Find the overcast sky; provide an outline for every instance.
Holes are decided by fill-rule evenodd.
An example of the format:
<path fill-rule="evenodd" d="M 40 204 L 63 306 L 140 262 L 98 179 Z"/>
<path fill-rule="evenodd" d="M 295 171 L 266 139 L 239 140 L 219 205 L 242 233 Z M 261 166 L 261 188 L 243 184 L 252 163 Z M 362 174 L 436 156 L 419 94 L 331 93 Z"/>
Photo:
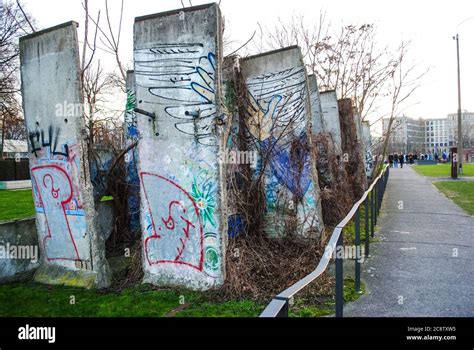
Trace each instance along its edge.
<path fill-rule="evenodd" d="M 257 23 L 270 27 L 280 16 L 283 20 L 294 14 L 303 14 L 309 19 L 318 20 L 320 11 L 326 11 L 327 18 L 335 25 L 341 23 L 348 24 L 374 23 L 378 26 L 379 37 L 378 41 L 382 44 L 395 44 L 402 40 L 412 40 L 410 59 L 430 67 L 430 71 L 423 81 L 423 85 L 413 98 L 409 107 L 405 112 L 408 116 L 430 118 L 443 117 L 457 110 L 456 44 L 452 38 L 456 31 L 460 34 L 463 108 L 474 112 L 474 18 L 457 27 L 459 23 L 474 16 L 474 0 L 453 0 L 449 1 L 409 0 L 386 1 L 378 0 L 333 0 L 329 1 L 307 0 L 222 0 L 221 8 L 226 20 L 226 30 L 237 47 L 248 39 L 257 28 Z M 36 19 L 41 29 L 71 20 L 83 23 L 83 12 L 80 0 L 23 0 L 28 10 Z M 131 68 L 132 52 L 133 17 L 180 8 L 181 0 L 125 0 L 121 55 Z M 118 14 L 120 1 L 116 0 L 108 0 L 113 13 Z M 91 6 L 103 5 L 103 0 L 91 0 Z M 203 4 L 210 1 L 194 1 L 193 5 Z M 183 0 L 187 5 L 189 0 Z"/>

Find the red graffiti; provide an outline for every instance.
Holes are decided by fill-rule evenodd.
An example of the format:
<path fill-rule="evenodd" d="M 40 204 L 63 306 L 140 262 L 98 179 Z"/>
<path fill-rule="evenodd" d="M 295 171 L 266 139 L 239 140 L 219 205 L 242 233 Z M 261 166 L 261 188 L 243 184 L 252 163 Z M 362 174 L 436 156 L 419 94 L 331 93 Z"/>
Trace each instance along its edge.
<path fill-rule="evenodd" d="M 76 245 L 66 212 L 66 206 L 71 202 L 73 195 L 73 188 L 71 180 L 68 174 L 60 167 L 55 165 L 33 167 L 31 170 L 36 190 L 43 207 L 48 234 L 43 239 L 43 245 L 46 258 L 48 261 L 59 260 L 81 261 Z"/>
<path fill-rule="evenodd" d="M 192 197 L 181 187 L 172 181 L 159 175 L 143 172 L 140 175 L 145 196 L 145 200 L 152 224 L 153 234 L 145 239 L 144 248 L 147 261 L 150 266 L 161 264 L 171 264 L 186 265 L 202 272 L 204 258 L 203 243 L 204 237 L 201 219 L 198 208 Z M 192 207 L 198 222 L 194 222 L 189 218 L 185 201 L 188 203 L 187 208 Z M 188 248 L 193 244 L 197 247 L 197 251 Z M 153 246 L 150 245 L 155 239 L 158 243 Z"/>

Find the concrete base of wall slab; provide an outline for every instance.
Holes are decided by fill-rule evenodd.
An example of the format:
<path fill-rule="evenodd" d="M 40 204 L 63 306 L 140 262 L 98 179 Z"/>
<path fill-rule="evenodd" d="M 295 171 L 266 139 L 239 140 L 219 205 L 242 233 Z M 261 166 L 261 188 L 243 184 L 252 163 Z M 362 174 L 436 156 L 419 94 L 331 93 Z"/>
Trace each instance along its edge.
<path fill-rule="evenodd" d="M 39 265 L 40 254 L 37 239 L 35 222 L 35 218 L 24 219 L 0 223 L 0 283 L 5 283 L 19 281 L 26 279 L 31 278 L 31 274 Z M 23 256 L 25 254 L 28 256 Z"/>
<path fill-rule="evenodd" d="M 90 271 L 80 270 L 82 271 L 75 271 L 59 266 L 42 264 L 36 271 L 34 277 L 34 281 L 39 283 L 51 285 L 59 285 L 91 289 L 95 287 L 97 277 L 97 273 Z"/>
<path fill-rule="evenodd" d="M 211 282 L 207 283 L 203 282 L 197 282 L 196 283 L 197 279 L 192 277 L 179 279 L 176 275 L 163 275 L 153 274 L 145 271 L 143 279 L 143 284 L 150 284 L 154 286 L 161 287 L 179 288 L 183 288 L 184 285 L 186 289 L 197 291 L 207 291 L 211 289 L 220 287 L 223 283 L 223 280 L 215 280 Z"/>

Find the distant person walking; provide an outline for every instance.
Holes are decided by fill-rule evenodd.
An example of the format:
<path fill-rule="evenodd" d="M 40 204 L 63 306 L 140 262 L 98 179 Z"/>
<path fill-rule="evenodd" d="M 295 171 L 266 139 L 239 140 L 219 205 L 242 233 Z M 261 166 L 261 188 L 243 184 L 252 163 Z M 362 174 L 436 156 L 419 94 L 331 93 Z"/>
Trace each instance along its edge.
<path fill-rule="evenodd" d="M 442 157 L 443 163 L 446 163 L 447 161 L 447 153 L 445 152 L 443 152 Z"/>
<path fill-rule="evenodd" d="M 394 167 L 397 168 L 398 168 L 399 155 L 397 154 L 398 153 L 394 154 Z"/>
<path fill-rule="evenodd" d="M 403 168 L 404 163 L 405 159 L 404 161 L 404 156 L 402 153 L 399 157 L 400 167 Z"/>
<path fill-rule="evenodd" d="M 393 168 L 394 158 L 393 154 L 390 154 L 388 158 L 389 158 L 389 164 L 390 168 Z"/>

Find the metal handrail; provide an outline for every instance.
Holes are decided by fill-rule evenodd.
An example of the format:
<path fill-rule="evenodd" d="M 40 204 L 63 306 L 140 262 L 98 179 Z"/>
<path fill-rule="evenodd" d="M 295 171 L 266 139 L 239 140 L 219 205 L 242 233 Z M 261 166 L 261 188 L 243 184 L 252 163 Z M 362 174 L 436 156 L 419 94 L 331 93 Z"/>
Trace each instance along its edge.
<path fill-rule="evenodd" d="M 337 247 L 343 247 L 343 237 L 342 233 L 345 226 L 355 217 L 356 219 L 356 246 L 360 247 L 360 208 L 364 203 L 365 209 L 365 256 L 369 256 L 369 248 L 370 244 L 369 229 L 372 239 L 375 235 L 374 228 L 376 224 L 388 179 L 389 175 L 389 167 L 387 164 L 383 170 L 360 199 L 352 208 L 346 216 L 334 229 L 330 239 L 326 246 L 324 254 L 315 270 L 282 292 L 276 296 L 272 300 L 261 314 L 260 317 L 288 317 L 289 305 L 294 295 L 306 287 L 325 272 Z M 336 257 L 336 317 L 343 317 L 343 269 L 342 258 Z M 356 289 L 360 289 L 360 262 L 356 258 L 355 281 Z"/>

